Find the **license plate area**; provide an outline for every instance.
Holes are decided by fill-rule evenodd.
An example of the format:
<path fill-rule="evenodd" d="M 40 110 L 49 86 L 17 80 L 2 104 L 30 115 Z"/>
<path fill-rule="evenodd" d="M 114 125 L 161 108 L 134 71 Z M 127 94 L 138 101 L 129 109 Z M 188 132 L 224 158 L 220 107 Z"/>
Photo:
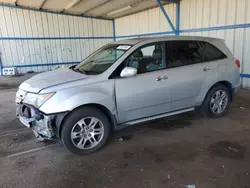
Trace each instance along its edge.
<path fill-rule="evenodd" d="M 20 105 L 22 104 L 18 105 L 17 109 L 16 110 L 17 117 L 18 117 L 22 124 L 29 128 L 32 127 L 32 123 L 37 120 L 35 120 L 35 117 L 34 119 L 35 114 L 34 110 L 29 107 L 25 105 Z"/>
<path fill-rule="evenodd" d="M 33 122 L 24 117 L 19 116 L 19 118 L 22 124 L 29 128 L 31 127 L 31 122 Z"/>

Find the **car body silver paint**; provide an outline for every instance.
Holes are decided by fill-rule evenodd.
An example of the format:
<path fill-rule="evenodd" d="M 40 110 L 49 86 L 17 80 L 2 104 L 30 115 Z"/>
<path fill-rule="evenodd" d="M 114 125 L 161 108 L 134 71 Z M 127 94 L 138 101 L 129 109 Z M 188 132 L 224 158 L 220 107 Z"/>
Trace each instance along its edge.
<path fill-rule="evenodd" d="M 40 109 L 43 112 L 47 114 L 60 113 L 60 112 L 71 111 L 76 108 L 83 105 L 90 104 L 97 104 L 101 105 L 105 107 L 111 112 L 116 115 L 115 101 L 114 94 L 114 81 L 115 80 L 111 79 L 106 81 L 101 81 L 89 84 L 81 85 L 68 88 L 65 88 L 57 91 L 55 95 L 51 97 L 51 99 L 41 106 Z"/>
<path fill-rule="evenodd" d="M 98 104 L 104 106 L 116 117 L 118 124 L 146 117 L 201 105 L 208 90 L 217 82 L 224 81 L 231 83 L 233 89 L 240 86 L 239 69 L 236 67 L 234 58 L 222 39 L 218 39 L 206 37 L 174 36 L 165 36 L 167 37 L 139 38 L 113 42 L 115 44 L 132 45 L 128 51 L 110 67 L 104 73 L 97 75 L 86 75 L 75 72 L 69 69 L 57 70 L 40 74 L 24 82 L 19 88 L 28 92 L 45 93 L 55 92 L 57 93 L 40 107 L 40 110 L 46 114 L 50 114 L 59 113 L 67 111 L 71 111 L 80 106 L 90 104 Z M 128 78 L 108 79 L 114 70 L 136 49 L 144 45 L 156 42 L 169 41 L 172 40 L 192 40 L 209 42 L 218 48 L 228 56 L 227 59 L 184 66 L 140 74 L 136 76 Z M 156 79 L 159 76 L 166 76 L 167 80 L 163 82 L 157 82 Z M 203 71 L 205 67 L 209 67 L 210 71 Z"/>
<path fill-rule="evenodd" d="M 39 92 L 43 89 L 61 84 L 66 83 L 67 83 L 83 79 L 90 77 L 87 75 L 81 74 L 79 73 L 77 74 L 73 71 L 67 68 L 63 68 L 55 71 L 50 71 L 46 72 L 36 75 L 24 82 L 19 86 L 20 89 L 34 93 L 38 93 Z"/>

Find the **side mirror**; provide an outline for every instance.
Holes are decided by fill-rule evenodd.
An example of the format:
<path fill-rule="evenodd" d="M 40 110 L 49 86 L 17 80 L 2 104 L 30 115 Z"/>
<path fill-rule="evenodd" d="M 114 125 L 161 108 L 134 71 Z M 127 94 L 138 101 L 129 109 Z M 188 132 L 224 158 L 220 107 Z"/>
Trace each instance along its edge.
<path fill-rule="evenodd" d="M 121 77 L 132 77 L 136 75 L 137 73 L 137 69 L 133 67 L 125 67 L 120 74 Z"/>

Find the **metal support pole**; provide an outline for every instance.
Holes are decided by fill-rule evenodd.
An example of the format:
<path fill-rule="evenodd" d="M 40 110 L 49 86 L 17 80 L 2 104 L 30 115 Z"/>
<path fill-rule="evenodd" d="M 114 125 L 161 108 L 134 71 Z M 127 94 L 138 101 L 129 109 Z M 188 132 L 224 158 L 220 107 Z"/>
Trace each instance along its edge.
<path fill-rule="evenodd" d="M 3 67 L 2 63 L 1 58 L 2 53 L 0 51 L 0 75 L 3 75 L 3 70 L 2 72 Z"/>
<path fill-rule="evenodd" d="M 116 41 L 116 35 L 115 24 L 115 20 L 113 18 L 112 22 L 113 30 L 113 40 Z"/>
<path fill-rule="evenodd" d="M 177 0 L 176 5 L 176 35 L 179 35 L 180 33 L 180 0 Z"/>
<path fill-rule="evenodd" d="M 160 0 L 156 0 L 159 7 L 167 20 L 170 26 L 175 33 L 176 34 L 177 34 L 176 30 L 170 19 L 163 6 L 162 7 L 162 2 L 161 4 Z"/>

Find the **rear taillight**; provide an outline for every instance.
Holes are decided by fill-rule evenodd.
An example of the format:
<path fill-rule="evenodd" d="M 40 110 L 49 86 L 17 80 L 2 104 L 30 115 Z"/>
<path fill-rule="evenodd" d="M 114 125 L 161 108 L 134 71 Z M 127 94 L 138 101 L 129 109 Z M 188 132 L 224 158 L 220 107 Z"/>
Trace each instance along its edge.
<path fill-rule="evenodd" d="M 235 62 L 237 67 L 240 68 L 240 60 L 236 60 Z"/>

